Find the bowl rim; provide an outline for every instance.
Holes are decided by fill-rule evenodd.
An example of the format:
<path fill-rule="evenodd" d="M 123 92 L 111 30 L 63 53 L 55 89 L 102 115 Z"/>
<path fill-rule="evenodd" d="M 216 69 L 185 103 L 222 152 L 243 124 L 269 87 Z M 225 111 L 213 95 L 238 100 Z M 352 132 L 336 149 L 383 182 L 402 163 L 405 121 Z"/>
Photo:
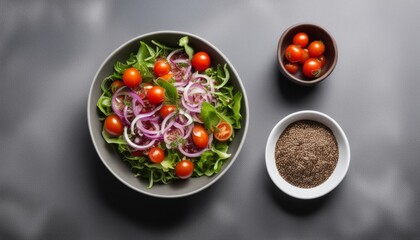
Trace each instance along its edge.
<path fill-rule="evenodd" d="M 316 85 L 324 80 L 332 73 L 336 66 L 338 61 L 338 49 L 337 44 L 334 37 L 330 33 L 327 29 L 316 24 L 308 22 L 302 22 L 293 25 L 284 30 L 280 37 L 278 41 L 277 50 L 277 58 L 280 69 L 283 75 L 291 81 L 303 86 L 312 86 Z M 285 68 L 283 62 L 283 57 L 281 53 L 281 49 L 282 43 L 287 34 L 292 30 L 301 26 L 307 26 L 316 28 L 325 33 L 330 38 L 333 45 L 334 51 L 335 49 L 334 59 L 330 68 L 320 77 L 310 80 L 303 80 L 289 73 Z"/>
<path fill-rule="evenodd" d="M 295 112 L 288 115 L 281 119 L 272 129 L 267 140 L 265 152 L 265 158 L 267 171 L 273 183 L 281 190 L 289 196 L 300 199 L 314 199 L 325 195 L 337 187 L 342 181 L 347 174 L 350 162 L 350 146 L 347 138 L 343 130 L 335 120 L 326 114 L 318 111 L 310 110 L 304 110 Z M 299 121 L 300 120 L 313 120 L 324 124 L 332 130 L 339 146 L 339 157 L 336 168 L 330 177 L 326 181 L 315 187 L 311 188 L 299 188 L 289 183 L 283 179 L 278 171 L 275 161 L 274 152 L 276 143 L 281 134 L 287 126 L 294 122 Z"/>
<path fill-rule="evenodd" d="M 169 30 L 160 30 L 146 33 L 133 37 L 121 44 L 110 53 L 102 62 L 96 72 L 92 80 L 89 90 L 87 104 L 87 120 L 90 136 L 96 152 L 101 160 L 101 161 L 112 174 L 116 178 L 125 185 L 136 191 L 149 196 L 160 198 L 177 198 L 189 196 L 198 193 L 214 184 L 216 182 L 226 173 L 236 160 L 242 149 L 248 132 L 249 124 L 249 103 L 245 88 L 240 76 L 231 62 L 217 47 L 205 39 L 197 35 L 185 31 Z M 241 107 L 247 116 L 243 118 L 244 122 L 242 123 L 241 130 L 243 127 L 243 136 L 239 143 L 236 151 L 232 155 L 227 163 L 223 166 L 224 170 L 213 176 L 209 182 L 198 188 L 192 191 L 178 194 L 169 195 L 154 193 L 136 187 L 126 181 L 114 171 L 104 158 L 100 151 L 97 143 L 94 137 L 94 130 L 93 130 L 91 112 L 96 109 L 92 109 L 92 101 L 94 101 L 91 96 L 94 89 L 95 81 L 106 64 L 113 56 L 130 44 L 135 41 L 140 41 L 141 39 L 160 34 L 171 34 L 195 38 L 207 45 L 220 55 L 225 62 L 230 68 L 232 75 L 235 75 L 238 81 L 237 83 L 240 87 L 244 104 Z"/>

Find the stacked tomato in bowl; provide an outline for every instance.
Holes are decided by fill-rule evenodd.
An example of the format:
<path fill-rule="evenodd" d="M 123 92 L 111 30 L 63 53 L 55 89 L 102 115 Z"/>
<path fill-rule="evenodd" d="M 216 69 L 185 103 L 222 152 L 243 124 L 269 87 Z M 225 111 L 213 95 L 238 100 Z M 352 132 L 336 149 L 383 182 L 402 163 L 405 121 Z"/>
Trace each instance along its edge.
<path fill-rule="evenodd" d="M 338 50 L 334 38 L 322 27 L 309 23 L 302 23 L 290 27 L 284 31 L 279 40 L 278 47 L 277 56 L 281 73 L 289 80 L 300 85 L 310 86 L 318 84 L 330 75 L 334 69 L 338 59 Z"/>
<path fill-rule="evenodd" d="M 325 57 L 323 54 L 325 50 L 325 46 L 323 42 L 319 40 L 315 40 L 309 43 L 309 36 L 304 32 L 298 32 L 293 38 L 293 42 L 287 47 L 285 52 L 285 56 L 288 61 L 284 66 L 289 73 L 294 74 L 299 70 L 301 64 L 302 68 L 302 71 L 305 77 L 310 78 L 314 78 L 319 77 L 321 73 L 321 69 L 325 64 Z"/>

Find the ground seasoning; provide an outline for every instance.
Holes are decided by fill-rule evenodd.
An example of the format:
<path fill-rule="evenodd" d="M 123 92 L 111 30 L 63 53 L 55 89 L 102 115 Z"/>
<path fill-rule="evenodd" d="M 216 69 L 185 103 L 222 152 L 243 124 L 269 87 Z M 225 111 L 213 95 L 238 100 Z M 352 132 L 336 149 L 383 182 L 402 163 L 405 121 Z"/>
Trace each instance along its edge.
<path fill-rule="evenodd" d="M 302 188 L 310 188 L 318 186 L 329 178 L 336 166 L 339 152 L 337 142 L 331 130 L 324 125 L 318 122 L 310 120 L 302 120 L 290 124 L 283 132 L 276 143 L 275 154 L 276 164 L 280 174 L 286 181 L 295 186 Z"/>

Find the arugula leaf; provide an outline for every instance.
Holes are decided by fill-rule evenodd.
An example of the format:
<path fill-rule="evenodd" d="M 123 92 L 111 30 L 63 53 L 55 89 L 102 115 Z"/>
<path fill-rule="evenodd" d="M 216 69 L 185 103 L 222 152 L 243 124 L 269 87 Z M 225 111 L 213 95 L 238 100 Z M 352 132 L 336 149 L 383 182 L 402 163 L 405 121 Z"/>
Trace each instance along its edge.
<path fill-rule="evenodd" d="M 232 155 L 228 153 L 227 154 L 228 146 L 226 142 L 222 142 L 217 146 L 212 145 L 211 148 L 211 150 L 219 156 L 219 158 L 224 159 L 226 159 L 230 157 Z"/>
<path fill-rule="evenodd" d="M 139 49 L 136 55 L 136 59 L 137 61 L 133 66 L 139 70 L 145 82 L 150 81 L 154 76 L 149 67 L 150 67 L 151 62 L 146 62 L 149 61 L 154 61 L 153 58 L 154 51 L 152 48 L 142 41 L 141 40 Z"/>
<path fill-rule="evenodd" d="M 125 70 L 130 66 L 119 61 L 117 61 L 116 63 L 115 61 L 114 68 L 114 69 L 117 73 L 122 74 L 123 74 Z"/>
<path fill-rule="evenodd" d="M 111 104 L 112 103 L 111 98 L 111 97 L 105 95 L 107 94 L 103 93 L 100 97 L 97 102 L 97 106 L 102 113 L 106 116 L 110 115 L 113 112 Z"/>
<path fill-rule="evenodd" d="M 147 57 L 149 57 L 149 53 L 147 49 L 147 44 L 142 41 L 140 41 L 140 46 L 138 51 L 136 55 L 136 59 L 138 63 L 144 62 Z"/>
<path fill-rule="evenodd" d="M 242 117 L 240 112 L 241 106 L 242 93 L 241 92 L 237 92 L 234 96 L 233 98 L 234 102 L 232 110 L 233 110 L 233 114 L 232 118 L 234 119 L 234 123 L 232 125 L 234 128 L 239 129 L 241 128 L 241 119 Z"/>
<path fill-rule="evenodd" d="M 220 65 L 218 65 L 217 70 L 217 75 L 218 85 L 214 87 L 217 89 L 219 89 L 226 85 L 230 78 L 230 74 L 227 68 L 227 64 L 224 64 L 223 68 L 223 72 Z"/>
<path fill-rule="evenodd" d="M 176 49 L 176 48 L 169 47 L 158 42 L 154 40 L 151 41 L 151 42 L 158 47 L 164 50 L 168 51 L 172 51 Z"/>
<path fill-rule="evenodd" d="M 182 37 L 179 41 L 178 45 L 182 47 L 184 47 L 184 49 L 190 60 L 191 60 L 194 54 L 194 52 L 193 48 L 191 48 L 188 44 L 189 41 L 188 36 L 183 36 L 185 37 Z"/>
<path fill-rule="evenodd" d="M 157 85 L 165 89 L 165 102 L 178 106 L 179 102 L 178 96 L 178 92 L 175 86 L 171 83 L 161 78 L 158 78 L 156 81 Z"/>
<path fill-rule="evenodd" d="M 221 169 L 224 163 L 232 154 L 227 153 L 228 147 L 228 142 L 221 142 L 215 145 L 211 144 L 210 150 L 203 152 L 198 160 L 195 165 L 194 172 L 196 174 L 199 176 L 205 175 L 207 176 L 211 176 L 221 171 Z"/>

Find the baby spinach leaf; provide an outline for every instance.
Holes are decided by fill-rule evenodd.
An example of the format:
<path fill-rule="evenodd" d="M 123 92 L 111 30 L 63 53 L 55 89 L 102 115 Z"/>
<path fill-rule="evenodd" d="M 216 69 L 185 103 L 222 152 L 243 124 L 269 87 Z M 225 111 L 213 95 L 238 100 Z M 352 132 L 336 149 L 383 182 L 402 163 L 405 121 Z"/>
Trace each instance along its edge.
<path fill-rule="evenodd" d="M 218 115 L 216 110 L 214 106 L 207 102 L 203 102 L 201 108 L 201 110 L 200 115 L 207 129 L 214 130 L 217 125 L 220 121 L 220 117 Z"/>
<path fill-rule="evenodd" d="M 165 102 L 178 106 L 179 102 L 178 95 L 179 95 L 177 90 L 175 86 L 171 83 L 161 78 L 158 78 L 156 81 L 157 84 L 161 87 L 165 89 Z"/>

